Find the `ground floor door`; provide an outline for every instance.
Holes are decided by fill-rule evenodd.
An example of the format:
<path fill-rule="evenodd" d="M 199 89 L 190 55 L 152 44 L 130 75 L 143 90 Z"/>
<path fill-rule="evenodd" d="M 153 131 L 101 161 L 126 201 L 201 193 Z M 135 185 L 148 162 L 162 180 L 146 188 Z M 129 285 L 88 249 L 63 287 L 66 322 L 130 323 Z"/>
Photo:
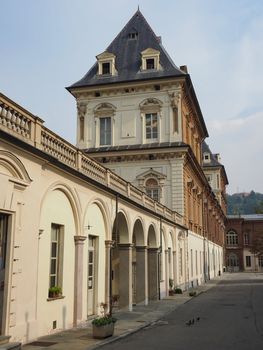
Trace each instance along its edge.
<path fill-rule="evenodd" d="M 0 334 L 2 334 L 2 325 L 4 300 L 5 280 L 6 256 L 7 244 L 8 225 L 8 221 L 9 215 L 4 214 L 0 213 Z"/>
<path fill-rule="evenodd" d="M 88 245 L 88 286 L 87 291 L 88 289 L 87 301 L 88 309 L 87 307 L 87 312 L 88 316 L 93 315 L 95 312 L 95 287 L 96 283 L 95 279 L 96 263 L 96 238 L 91 236 L 89 236 Z"/>

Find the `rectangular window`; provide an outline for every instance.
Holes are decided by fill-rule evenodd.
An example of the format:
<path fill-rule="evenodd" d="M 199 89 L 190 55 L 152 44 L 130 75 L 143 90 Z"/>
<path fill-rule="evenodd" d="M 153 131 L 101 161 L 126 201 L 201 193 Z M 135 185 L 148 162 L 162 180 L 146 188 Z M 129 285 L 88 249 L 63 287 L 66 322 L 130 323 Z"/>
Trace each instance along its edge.
<path fill-rule="evenodd" d="M 193 252 L 191 248 L 190 252 L 190 256 L 191 270 L 191 278 L 193 275 Z"/>
<path fill-rule="evenodd" d="M 149 196 L 156 201 L 159 201 L 159 189 L 157 188 L 147 188 L 146 191 L 147 195 Z"/>
<path fill-rule="evenodd" d="M 179 263 L 180 276 L 183 276 L 183 252 L 182 248 L 180 248 Z"/>
<path fill-rule="evenodd" d="M 104 118 L 100 118 L 100 145 L 111 145 L 111 118 L 109 117 L 102 117 Z"/>
<path fill-rule="evenodd" d="M 5 269 L 6 261 L 6 255 L 7 243 L 8 225 L 8 219 L 9 215 L 0 213 L 0 268 L 1 270 Z"/>
<path fill-rule="evenodd" d="M 102 73 L 103 75 L 110 74 L 110 63 L 108 62 L 104 63 L 102 63 Z"/>
<path fill-rule="evenodd" d="M 163 258 L 164 256 L 162 251 L 159 255 L 159 275 L 160 281 L 163 281 L 164 279 L 163 262 Z"/>
<path fill-rule="evenodd" d="M 263 256 L 259 256 L 258 259 L 258 265 L 261 267 L 263 267 Z"/>
<path fill-rule="evenodd" d="M 157 113 L 150 113 L 145 115 L 145 119 L 146 135 L 146 139 L 157 139 L 158 137 L 158 128 Z"/>
<path fill-rule="evenodd" d="M 146 59 L 146 69 L 149 70 L 155 69 L 155 63 L 153 58 L 148 58 L 150 59 Z"/>
<path fill-rule="evenodd" d="M 63 259 L 62 261 L 63 255 L 62 245 L 63 243 L 63 226 L 55 224 L 51 224 L 51 245 L 50 266 L 50 278 L 49 287 L 53 287 L 57 286 L 62 287 L 62 269 Z"/>
<path fill-rule="evenodd" d="M 246 265 L 247 267 L 251 267 L 251 256 L 246 256 Z"/>
<path fill-rule="evenodd" d="M 250 234 L 246 233 L 244 235 L 244 245 L 249 245 L 249 235 Z"/>
<path fill-rule="evenodd" d="M 196 250 L 195 254 L 195 258 L 196 262 L 195 260 L 196 266 L 196 275 L 198 275 L 198 254 Z"/>
<path fill-rule="evenodd" d="M 173 131 L 177 133 L 178 133 L 179 129 L 178 120 L 178 109 L 177 107 L 173 107 L 173 129 L 174 129 Z"/>

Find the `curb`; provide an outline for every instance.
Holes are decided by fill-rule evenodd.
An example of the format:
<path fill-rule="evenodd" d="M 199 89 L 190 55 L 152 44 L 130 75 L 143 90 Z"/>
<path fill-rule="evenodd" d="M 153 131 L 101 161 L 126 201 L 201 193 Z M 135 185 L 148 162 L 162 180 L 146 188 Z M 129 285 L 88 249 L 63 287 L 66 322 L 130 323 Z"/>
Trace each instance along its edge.
<path fill-rule="evenodd" d="M 164 313 L 159 317 L 153 321 L 148 322 L 143 325 L 139 326 L 136 328 L 129 331 L 127 331 L 120 335 L 101 342 L 92 346 L 87 348 L 87 349 L 93 350 L 105 345 L 113 343 L 122 340 L 122 339 L 127 337 L 130 335 L 137 333 L 137 332 L 146 328 L 153 325 L 167 315 L 175 310 L 179 307 L 191 301 L 196 298 L 202 294 L 207 292 L 209 290 L 215 286 L 213 285 L 204 290 L 202 290 L 194 297 L 189 297 L 189 299 L 176 306 L 170 310 Z M 220 278 L 215 284 L 217 285 L 220 280 Z"/>

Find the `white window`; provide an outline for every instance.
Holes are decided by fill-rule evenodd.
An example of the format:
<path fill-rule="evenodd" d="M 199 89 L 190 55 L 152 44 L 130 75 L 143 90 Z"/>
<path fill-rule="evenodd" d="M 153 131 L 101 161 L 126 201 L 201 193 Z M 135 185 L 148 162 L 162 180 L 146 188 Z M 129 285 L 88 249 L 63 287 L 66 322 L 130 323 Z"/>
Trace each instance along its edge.
<path fill-rule="evenodd" d="M 259 256 L 258 259 L 258 265 L 261 267 L 263 267 L 263 256 Z"/>
<path fill-rule="evenodd" d="M 151 70 L 155 69 L 155 59 L 153 58 L 149 58 L 147 59 L 146 60 L 146 70 Z"/>
<path fill-rule="evenodd" d="M 105 62 L 103 63 L 102 64 L 102 75 L 112 74 L 111 73 L 111 63 L 109 62 Z"/>
<path fill-rule="evenodd" d="M 63 239 L 63 226 L 55 224 L 51 224 L 51 245 L 50 266 L 50 276 L 49 287 L 55 287 L 57 286 L 62 287 L 62 263 L 63 253 L 62 249 Z"/>
<path fill-rule="evenodd" d="M 141 70 L 143 71 L 160 70 L 161 66 L 160 63 L 160 52 L 157 50 L 150 48 L 147 49 L 141 52 L 142 61 Z"/>
<path fill-rule="evenodd" d="M 180 276 L 183 276 L 183 252 L 182 248 L 180 248 L 179 259 L 179 266 Z"/>
<path fill-rule="evenodd" d="M 104 117 L 100 118 L 100 145 L 111 145 L 111 133 L 112 135 L 111 128 L 111 117 Z"/>
<path fill-rule="evenodd" d="M 238 236 L 236 232 L 232 230 L 231 230 L 227 232 L 226 238 L 226 242 L 227 246 L 237 246 L 238 244 Z"/>
<path fill-rule="evenodd" d="M 246 256 L 246 265 L 247 267 L 251 267 L 251 256 Z"/>
<path fill-rule="evenodd" d="M 147 195 L 151 197 L 153 199 L 157 201 L 159 201 L 160 197 L 160 189 L 158 183 L 156 179 L 151 178 L 147 180 L 145 184 L 145 188 Z"/>
<path fill-rule="evenodd" d="M 157 139 L 158 137 L 158 126 L 157 113 L 146 113 L 145 116 L 145 125 L 146 135 L 146 139 Z"/>

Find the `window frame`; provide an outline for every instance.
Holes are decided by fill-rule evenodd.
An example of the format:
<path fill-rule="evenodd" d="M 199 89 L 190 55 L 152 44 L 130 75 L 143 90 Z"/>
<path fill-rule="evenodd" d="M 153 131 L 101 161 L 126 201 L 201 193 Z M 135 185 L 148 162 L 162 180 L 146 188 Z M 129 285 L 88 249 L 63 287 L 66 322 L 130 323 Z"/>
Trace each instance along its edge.
<path fill-rule="evenodd" d="M 145 137 L 146 141 L 151 141 L 151 140 L 155 141 L 158 140 L 159 135 L 158 120 L 158 113 L 156 112 L 146 112 L 145 115 Z M 150 129 L 150 132 L 147 132 L 147 128 Z M 150 125 L 147 125 L 148 121 Z M 149 138 L 147 135 L 147 134 L 150 136 Z M 148 119 L 150 120 L 147 120 Z M 154 125 L 155 124 L 157 125 Z"/>
<path fill-rule="evenodd" d="M 161 195 L 160 184 L 159 182 L 156 178 L 150 177 L 145 180 L 145 193 L 154 200 L 158 202 L 160 201 L 160 193 Z M 147 187 L 147 182 L 149 182 L 150 181 L 155 181 L 156 183 L 156 185 L 148 185 Z"/>
<path fill-rule="evenodd" d="M 111 146 L 112 144 L 112 117 L 110 116 L 104 116 L 99 118 L 99 145 L 100 147 L 107 146 Z M 103 136 L 102 134 L 102 121 L 105 121 L 105 124 L 107 124 L 107 121 L 109 121 L 109 125 L 106 125 L 104 132 L 104 135 Z M 105 138 L 104 139 L 105 143 L 102 143 L 102 136 Z M 109 131 L 108 129 L 109 126 Z M 108 142 L 109 141 L 111 142 Z"/>
<path fill-rule="evenodd" d="M 51 225 L 50 246 L 50 258 L 49 279 L 49 288 L 57 286 L 62 288 L 63 278 L 63 255 L 64 233 L 64 226 L 59 224 L 52 223 Z M 52 261 L 55 261 L 55 271 L 53 274 Z M 56 256 L 53 256 L 53 248 L 56 243 L 56 245 L 55 252 Z M 52 238 L 54 232 L 55 232 L 57 237 L 54 241 L 53 236 Z M 54 284 L 52 281 L 52 277 L 55 277 Z"/>
<path fill-rule="evenodd" d="M 238 236 L 237 232 L 231 229 L 232 230 L 229 230 L 226 234 L 226 246 L 237 247 L 239 243 Z"/>

